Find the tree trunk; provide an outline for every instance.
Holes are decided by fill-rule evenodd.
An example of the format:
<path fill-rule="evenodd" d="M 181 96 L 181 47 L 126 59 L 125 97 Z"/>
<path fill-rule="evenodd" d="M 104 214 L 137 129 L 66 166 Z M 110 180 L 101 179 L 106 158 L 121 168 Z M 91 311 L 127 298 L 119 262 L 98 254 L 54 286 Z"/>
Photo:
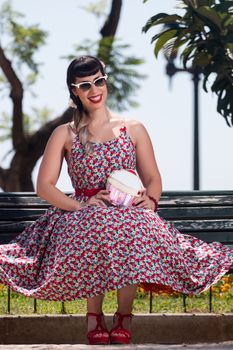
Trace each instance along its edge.
<path fill-rule="evenodd" d="M 52 132 L 57 126 L 68 122 L 72 120 L 73 114 L 73 110 L 70 108 L 63 113 L 63 115 L 50 122 L 47 123 L 38 130 L 37 132 L 25 139 L 24 143 L 15 152 L 8 169 L 4 169 L 0 168 L 0 186 L 4 191 L 13 192 L 35 191 L 32 180 L 32 172 L 36 164 L 39 159 L 43 154 L 46 144 Z"/>
<path fill-rule="evenodd" d="M 32 180 L 32 172 L 38 160 L 42 156 L 47 142 L 52 132 L 57 126 L 72 120 L 73 114 L 73 110 L 69 108 L 59 117 L 41 127 L 39 130 L 29 137 L 25 136 L 23 126 L 23 112 L 22 108 L 23 92 L 22 85 L 15 72 L 10 61 L 7 58 L 3 50 L 0 45 L 0 65 L 11 87 L 11 92 L 10 96 L 12 100 L 13 107 L 13 111 L 12 115 L 13 119 L 12 138 L 13 147 L 15 152 L 8 169 L 4 169 L 0 167 L 0 186 L 4 191 L 13 192 L 35 191 Z M 119 22 L 122 4 L 122 0 L 112 0 L 112 5 L 108 16 L 100 32 L 103 38 L 106 37 L 110 37 L 114 38 Z"/>
<path fill-rule="evenodd" d="M 14 166 L 11 166 L 9 169 L 5 170 L 5 175 L 1 183 L 1 187 L 5 190 L 3 191 L 12 192 L 29 192 L 34 191 L 34 187 L 32 182 L 31 173 L 32 171 L 31 166 L 31 162 L 30 158 L 26 155 L 26 156 L 23 155 L 18 152 L 18 154 L 14 156 L 13 160 Z M 27 169 L 27 171 L 24 170 Z"/>

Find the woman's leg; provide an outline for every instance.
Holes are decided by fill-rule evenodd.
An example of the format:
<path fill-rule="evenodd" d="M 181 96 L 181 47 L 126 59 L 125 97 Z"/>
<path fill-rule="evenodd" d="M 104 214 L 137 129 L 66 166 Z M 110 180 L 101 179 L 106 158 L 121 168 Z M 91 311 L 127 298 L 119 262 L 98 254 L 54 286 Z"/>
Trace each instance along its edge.
<path fill-rule="evenodd" d="M 118 305 L 117 312 L 114 316 L 113 322 L 113 326 L 110 332 L 110 340 L 112 344 L 129 344 L 131 341 L 131 315 L 132 311 L 133 303 L 138 285 L 130 285 L 117 290 L 117 299 Z"/>
<path fill-rule="evenodd" d="M 87 312 L 97 313 L 101 313 L 102 311 L 102 307 L 104 298 L 104 294 L 103 294 L 89 298 L 87 298 Z"/>
<path fill-rule="evenodd" d="M 129 285 L 118 290 L 117 291 L 117 300 L 118 306 L 117 311 L 120 313 L 125 314 L 129 314 L 132 312 L 133 302 L 135 297 L 136 291 L 138 287 L 138 284 L 134 285 Z"/>
<path fill-rule="evenodd" d="M 138 286 L 138 284 L 134 285 L 130 285 L 117 290 L 117 300 L 118 306 L 117 311 L 122 314 L 131 314 L 133 306 L 133 302 L 135 297 Z M 129 318 L 124 318 L 123 321 L 123 325 L 126 329 L 130 329 L 130 323 L 131 319 Z M 115 319 L 114 326 L 117 324 L 117 316 Z"/>
<path fill-rule="evenodd" d="M 87 298 L 87 313 L 94 313 L 98 314 L 102 313 L 102 308 L 104 297 L 104 295 L 103 294 L 91 298 Z M 96 327 L 97 322 L 96 321 L 96 317 L 94 316 L 88 316 L 88 332 Z M 105 322 L 103 317 L 102 325 L 105 327 L 106 327 Z"/>
<path fill-rule="evenodd" d="M 87 299 L 87 320 L 88 322 L 87 337 L 89 344 L 94 345 L 105 345 L 109 344 L 110 340 L 109 332 L 108 331 L 105 323 L 104 316 L 102 313 L 102 307 L 104 298 L 104 294 L 93 297 Z"/>

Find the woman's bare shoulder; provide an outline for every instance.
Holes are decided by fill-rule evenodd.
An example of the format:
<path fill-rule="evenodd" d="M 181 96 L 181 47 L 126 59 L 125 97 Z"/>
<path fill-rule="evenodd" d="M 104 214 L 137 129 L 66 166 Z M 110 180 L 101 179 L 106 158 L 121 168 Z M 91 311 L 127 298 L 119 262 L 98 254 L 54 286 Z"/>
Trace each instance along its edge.
<path fill-rule="evenodd" d="M 113 118 L 111 119 L 113 122 L 118 124 L 119 125 L 125 124 L 126 128 L 130 127 L 134 127 L 140 124 L 142 124 L 142 123 L 135 119 L 127 118 L 120 116 L 115 114 Z"/>
<path fill-rule="evenodd" d="M 66 124 L 62 124 L 56 127 L 53 131 L 50 138 L 59 142 L 61 142 L 65 143 L 71 136 L 71 129 L 69 125 L 69 123 L 64 123 Z"/>
<path fill-rule="evenodd" d="M 141 121 L 135 119 L 131 119 L 127 118 L 129 119 L 125 119 L 125 125 L 128 131 L 129 131 L 135 135 L 133 136 L 135 136 L 140 133 L 145 131 L 146 129 L 144 125 Z"/>
<path fill-rule="evenodd" d="M 59 134 L 65 136 L 69 135 L 71 131 L 72 132 L 75 133 L 75 129 L 74 124 L 73 122 L 67 122 L 69 123 L 62 124 L 58 126 L 54 129 L 54 133 Z"/>
<path fill-rule="evenodd" d="M 127 130 L 127 132 L 132 140 L 134 145 L 137 146 L 137 144 L 140 138 L 140 134 L 143 128 L 144 128 L 143 124 L 139 121 L 135 119 L 128 118 L 124 118 L 123 121 L 124 124 Z"/>
<path fill-rule="evenodd" d="M 143 126 L 143 123 L 141 121 L 134 119 L 129 118 L 125 118 L 124 120 L 127 128 L 127 126 L 131 127 L 135 127 L 133 128 Z"/>

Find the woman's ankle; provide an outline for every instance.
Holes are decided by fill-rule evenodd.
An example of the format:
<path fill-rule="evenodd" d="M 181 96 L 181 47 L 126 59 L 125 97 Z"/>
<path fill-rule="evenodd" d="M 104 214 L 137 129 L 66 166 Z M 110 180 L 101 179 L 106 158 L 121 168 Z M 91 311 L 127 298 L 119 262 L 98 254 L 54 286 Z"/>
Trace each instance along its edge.
<path fill-rule="evenodd" d="M 87 328 L 88 332 L 95 329 L 97 327 L 98 321 L 97 317 L 100 317 L 101 322 L 100 322 L 104 329 L 105 327 L 106 329 L 106 325 L 104 316 L 102 312 L 98 313 L 93 313 L 89 312 L 91 313 L 87 313 Z M 95 316 L 95 314 L 97 315 L 99 316 Z"/>
<path fill-rule="evenodd" d="M 132 306 L 131 308 L 127 308 L 118 306 L 117 310 L 115 311 L 118 313 L 124 315 L 132 314 Z"/>
<path fill-rule="evenodd" d="M 114 315 L 113 324 L 113 328 L 119 325 L 120 327 L 120 322 L 122 325 L 122 327 L 130 331 L 131 329 L 131 325 L 132 313 L 130 312 L 125 312 L 125 309 L 123 312 L 119 312 L 117 309 L 117 311 Z M 119 317 L 120 319 L 121 317 L 121 322 L 118 321 L 120 321 Z"/>

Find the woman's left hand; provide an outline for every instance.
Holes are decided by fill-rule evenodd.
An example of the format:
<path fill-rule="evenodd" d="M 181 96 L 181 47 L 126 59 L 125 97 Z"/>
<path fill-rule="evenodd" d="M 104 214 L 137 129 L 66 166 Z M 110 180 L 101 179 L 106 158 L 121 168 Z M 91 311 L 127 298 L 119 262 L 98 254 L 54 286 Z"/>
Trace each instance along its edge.
<path fill-rule="evenodd" d="M 144 189 L 138 192 L 141 196 L 134 199 L 132 206 L 137 206 L 137 208 L 144 208 L 154 210 L 154 203 L 146 194 L 146 189 Z"/>

